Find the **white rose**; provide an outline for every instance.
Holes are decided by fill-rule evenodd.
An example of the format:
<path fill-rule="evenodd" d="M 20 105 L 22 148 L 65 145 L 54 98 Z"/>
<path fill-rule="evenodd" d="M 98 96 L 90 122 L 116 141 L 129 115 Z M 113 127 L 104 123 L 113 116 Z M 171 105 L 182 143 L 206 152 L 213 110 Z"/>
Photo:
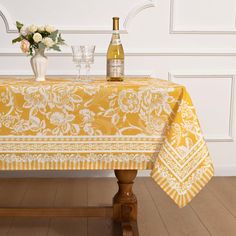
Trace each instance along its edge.
<path fill-rule="evenodd" d="M 39 33 L 35 33 L 33 36 L 33 40 L 37 43 L 41 42 L 42 40 L 42 35 Z"/>
<path fill-rule="evenodd" d="M 43 44 L 45 44 L 45 46 L 49 48 L 53 46 L 54 44 L 54 42 L 51 38 L 47 37 L 42 40 Z"/>
<path fill-rule="evenodd" d="M 48 25 L 47 26 L 46 24 L 45 29 L 48 33 L 52 33 L 52 32 L 56 31 L 56 28 L 52 26 Z"/>
<path fill-rule="evenodd" d="M 29 32 L 33 33 L 36 32 L 38 27 L 35 25 L 30 25 L 28 28 Z"/>
<path fill-rule="evenodd" d="M 28 33 L 28 28 L 24 26 L 20 29 L 20 33 L 22 36 L 26 36 Z"/>
<path fill-rule="evenodd" d="M 45 31 L 45 27 L 43 26 L 39 26 L 38 29 L 39 32 L 41 32 Z"/>

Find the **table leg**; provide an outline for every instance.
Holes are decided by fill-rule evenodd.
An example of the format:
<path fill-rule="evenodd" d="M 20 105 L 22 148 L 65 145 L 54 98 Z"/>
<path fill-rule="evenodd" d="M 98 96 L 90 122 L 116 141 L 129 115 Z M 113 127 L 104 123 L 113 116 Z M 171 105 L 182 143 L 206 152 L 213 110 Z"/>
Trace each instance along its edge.
<path fill-rule="evenodd" d="M 113 199 L 113 219 L 118 222 L 126 222 L 137 221 L 137 200 L 132 190 L 133 182 L 137 174 L 137 170 L 115 170 L 115 174 L 118 180 L 117 184 L 118 182 L 119 189 Z"/>

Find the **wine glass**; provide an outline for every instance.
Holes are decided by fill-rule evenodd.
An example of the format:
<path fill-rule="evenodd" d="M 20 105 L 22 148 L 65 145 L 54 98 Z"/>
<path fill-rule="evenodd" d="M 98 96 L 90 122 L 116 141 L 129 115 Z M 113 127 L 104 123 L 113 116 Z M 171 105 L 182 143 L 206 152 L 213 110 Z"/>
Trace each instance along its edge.
<path fill-rule="evenodd" d="M 95 63 L 94 62 L 94 59 L 95 45 L 83 45 L 85 46 L 80 46 L 80 47 L 82 54 L 82 62 L 85 66 L 86 72 L 86 80 L 89 81 L 91 80 L 89 78 L 90 74 L 91 64 Z"/>
<path fill-rule="evenodd" d="M 76 45 L 73 45 L 72 47 L 71 45 L 73 57 L 73 62 L 75 63 L 77 72 L 76 77 L 76 81 L 80 81 L 81 80 L 80 75 L 81 69 L 81 65 L 83 57 L 81 49 L 81 47 Z"/>

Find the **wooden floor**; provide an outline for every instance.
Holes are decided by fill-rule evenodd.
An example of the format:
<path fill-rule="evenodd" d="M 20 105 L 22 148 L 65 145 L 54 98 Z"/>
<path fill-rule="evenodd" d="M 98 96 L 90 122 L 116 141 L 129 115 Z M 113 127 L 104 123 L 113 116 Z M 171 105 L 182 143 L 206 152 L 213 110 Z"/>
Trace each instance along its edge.
<path fill-rule="evenodd" d="M 189 205 L 182 209 L 178 208 L 157 185 L 153 182 L 151 178 L 137 178 L 134 186 L 134 190 L 137 196 L 139 206 L 138 221 L 140 236 L 160 236 L 171 235 L 176 236 L 180 235 L 199 236 L 211 235 L 220 236 L 236 236 L 236 177 L 215 177 L 208 185 Z M 112 197 L 117 190 L 116 180 L 112 178 L 94 178 L 92 179 L 85 178 L 81 179 L 10 179 L 6 180 L 0 179 L 0 205 L 5 207 L 8 206 L 43 206 L 47 207 L 56 206 L 66 207 L 71 206 L 87 206 L 110 205 Z M 111 236 L 112 226 L 110 219 L 82 218 L 0 218 L 0 236 L 57 236 L 61 235 L 68 236 Z"/>

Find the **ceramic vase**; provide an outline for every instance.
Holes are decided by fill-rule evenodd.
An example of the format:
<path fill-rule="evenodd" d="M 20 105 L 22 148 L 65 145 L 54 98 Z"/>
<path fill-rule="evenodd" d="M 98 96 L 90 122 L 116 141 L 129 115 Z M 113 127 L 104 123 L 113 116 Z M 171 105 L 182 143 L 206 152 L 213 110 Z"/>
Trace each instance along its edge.
<path fill-rule="evenodd" d="M 45 77 L 48 64 L 48 58 L 45 56 L 44 51 L 45 50 L 39 49 L 35 49 L 35 54 L 31 59 L 31 64 L 33 72 L 34 72 L 36 82 L 37 81 L 45 81 Z"/>

